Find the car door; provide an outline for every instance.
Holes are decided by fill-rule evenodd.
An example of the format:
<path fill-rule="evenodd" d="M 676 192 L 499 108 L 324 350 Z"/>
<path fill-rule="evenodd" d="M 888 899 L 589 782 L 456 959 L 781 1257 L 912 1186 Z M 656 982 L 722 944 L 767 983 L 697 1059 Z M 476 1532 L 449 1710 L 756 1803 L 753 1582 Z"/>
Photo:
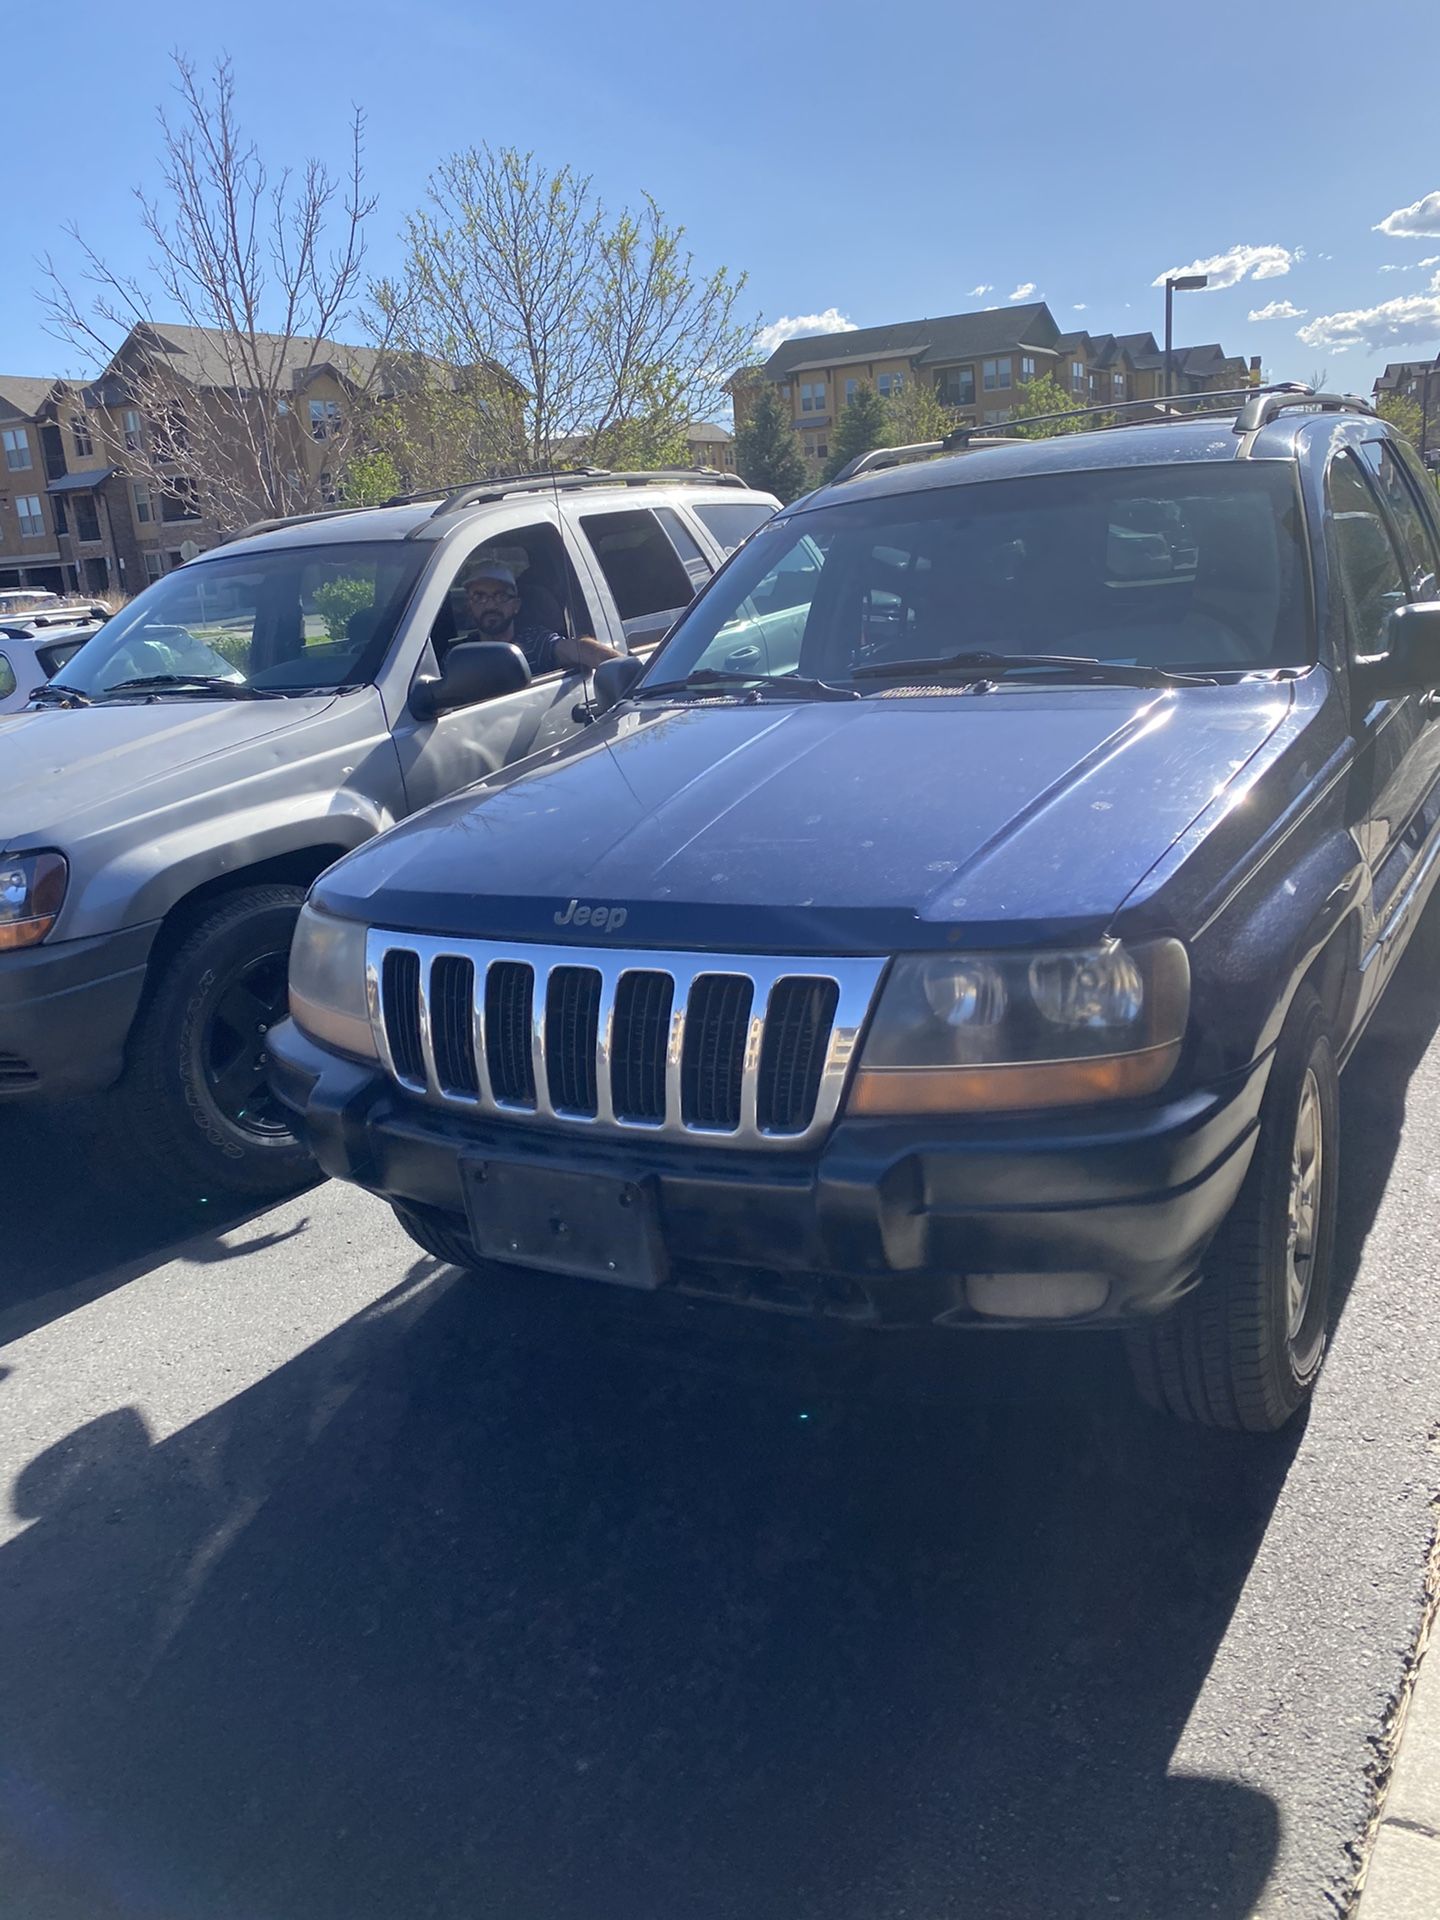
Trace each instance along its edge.
<path fill-rule="evenodd" d="M 664 636 L 710 574 L 709 563 L 673 509 L 646 506 L 615 509 L 581 508 L 575 516 L 624 634 L 627 651 L 645 654 Z M 690 553 L 683 554 L 672 537 L 678 529 Z"/>
<path fill-rule="evenodd" d="M 430 718 L 419 718 L 407 701 L 394 719 L 393 731 L 410 809 L 417 809 L 469 785 L 504 766 L 555 745 L 584 724 L 587 676 L 571 671 L 538 676 L 523 690 Z M 461 585 L 469 567 L 482 555 L 503 560 L 516 571 L 524 624 L 548 626 L 557 621 L 572 631 L 612 639 L 603 620 L 597 622 L 594 583 L 583 557 L 565 537 L 556 509 L 531 502 L 486 513 L 469 539 L 453 543 L 445 555 L 438 600 L 432 585 L 422 596 L 420 618 L 428 620 L 427 636 L 405 691 L 419 678 L 436 675 L 446 650 L 465 632 Z"/>
<path fill-rule="evenodd" d="M 1354 829 L 1371 872 L 1375 920 L 1373 953 L 1384 955 L 1390 918 L 1403 893 L 1418 850 L 1414 822 L 1427 786 L 1420 742 L 1425 726 L 1419 696 L 1371 698 L 1365 689 L 1365 671 L 1385 656 L 1387 623 L 1391 612 L 1415 596 L 1417 556 L 1403 554 L 1395 525 L 1374 483 L 1364 448 L 1337 452 L 1327 474 L 1327 540 L 1344 612 L 1351 687 L 1352 721 L 1358 748 L 1352 787 Z"/>

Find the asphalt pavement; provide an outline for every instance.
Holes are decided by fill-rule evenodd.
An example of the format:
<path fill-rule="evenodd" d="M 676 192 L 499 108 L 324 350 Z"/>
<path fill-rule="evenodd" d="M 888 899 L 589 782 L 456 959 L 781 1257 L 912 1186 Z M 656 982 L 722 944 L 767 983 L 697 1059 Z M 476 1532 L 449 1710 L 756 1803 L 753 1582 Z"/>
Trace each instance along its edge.
<path fill-rule="evenodd" d="M 1439 990 L 1402 980 L 1343 1084 L 1343 1207 L 1335 1342 L 1307 1424 L 1270 1441 L 1190 1431 L 1137 1409 L 1109 1340 L 868 1337 L 531 1276 L 476 1283 L 421 1257 L 374 1201 L 330 1185 L 245 1220 L 204 1194 L 140 1201 L 100 1112 L 0 1114 L 5 1229 L 0 1282 L 0 1911 L 10 1920 L 1023 1920 L 1327 1917 L 1344 1911 L 1420 1616 L 1440 1464 Z"/>

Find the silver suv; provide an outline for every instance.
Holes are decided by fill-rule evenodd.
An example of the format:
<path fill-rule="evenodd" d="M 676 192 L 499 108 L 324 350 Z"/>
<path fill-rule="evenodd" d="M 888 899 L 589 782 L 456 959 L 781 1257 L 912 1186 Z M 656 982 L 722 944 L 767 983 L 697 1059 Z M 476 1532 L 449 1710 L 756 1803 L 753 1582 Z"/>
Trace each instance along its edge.
<path fill-rule="evenodd" d="M 520 603 L 516 626 L 595 636 L 623 654 L 649 650 L 734 547 L 770 518 L 778 503 L 729 476 L 676 472 L 495 479 L 452 493 L 262 525 L 156 582 L 85 642 L 23 712 L 0 719 L 0 1102 L 114 1089 L 129 1140 L 169 1177 L 199 1188 L 265 1195 L 291 1187 L 310 1165 L 266 1083 L 268 1029 L 284 1014 L 287 952 L 295 916 L 310 884 L 332 861 L 398 820 L 524 757 L 544 753 L 590 719 L 588 680 L 574 671 L 533 677 L 518 647 L 466 639 L 462 581 L 481 556 L 511 568 Z M 483 876 L 483 843 L 463 850 Z"/>

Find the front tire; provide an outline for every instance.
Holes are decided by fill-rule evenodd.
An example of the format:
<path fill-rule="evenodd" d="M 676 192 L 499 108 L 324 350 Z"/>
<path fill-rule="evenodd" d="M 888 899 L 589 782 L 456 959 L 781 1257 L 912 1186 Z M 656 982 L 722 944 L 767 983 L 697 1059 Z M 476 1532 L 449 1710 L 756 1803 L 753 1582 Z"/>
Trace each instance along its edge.
<path fill-rule="evenodd" d="M 1259 1139 L 1242 1191 L 1206 1256 L 1201 1283 L 1171 1313 L 1126 1335 L 1137 1390 L 1148 1404 L 1194 1423 L 1266 1433 L 1283 1427 L 1306 1401 L 1318 1374 L 1326 1342 L 1336 1214 L 1338 1162 L 1338 1072 L 1321 1005 L 1307 986 L 1297 996 L 1282 1032 L 1261 1114 Z"/>
<path fill-rule="evenodd" d="M 280 1197 L 316 1177 L 316 1167 L 266 1085 L 267 1031 L 285 1015 L 289 948 L 304 889 L 278 884 L 244 888 L 214 904 L 168 959 L 136 1027 L 121 1093 L 130 1140 L 164 1186 L 191 1188 L 200 1197 L 223 1191 L 254 1198 Z"/>
<path fill-rule="evenodd" d="M 392 1209 L 400 1226 L 422 1250 L 441 1262 L 472 1272 L 480 1270 L 482 1265 L 467 1232 L 452 1216 L 430 1207 L 392 1202 Z"/>

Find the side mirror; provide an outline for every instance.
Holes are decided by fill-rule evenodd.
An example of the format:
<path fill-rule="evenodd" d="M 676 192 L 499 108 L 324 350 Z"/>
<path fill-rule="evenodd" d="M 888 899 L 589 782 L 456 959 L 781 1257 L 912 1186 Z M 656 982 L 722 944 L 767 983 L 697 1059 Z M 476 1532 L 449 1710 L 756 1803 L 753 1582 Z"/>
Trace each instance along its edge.
<path fill-rule="evenodd" d="M 608 711 L 626 697 L 645 669 L 645 662 L 633 655 L 625 655 L 605 661 L 594 670 L 592 703 L 598 712 Z"/>
<path fill-rule="evenodd" d="M 1386 653 L 1364 667 L 1364 680 L 1367 693 L 1397 696 L 1440 688 L 1440 601 L 1407 604 L 1392 611 L 1386 624 Z"/>
<path fill-rule="evenodd" d="M 511 642 L 473 641 L 456 644 L 449 649 L 439 676 L 416 682 L 410 694 L 410 709 L 418 719 L 427 720 L 526 688 L 531 682 L 531 670 L 521 650 Z"/>

